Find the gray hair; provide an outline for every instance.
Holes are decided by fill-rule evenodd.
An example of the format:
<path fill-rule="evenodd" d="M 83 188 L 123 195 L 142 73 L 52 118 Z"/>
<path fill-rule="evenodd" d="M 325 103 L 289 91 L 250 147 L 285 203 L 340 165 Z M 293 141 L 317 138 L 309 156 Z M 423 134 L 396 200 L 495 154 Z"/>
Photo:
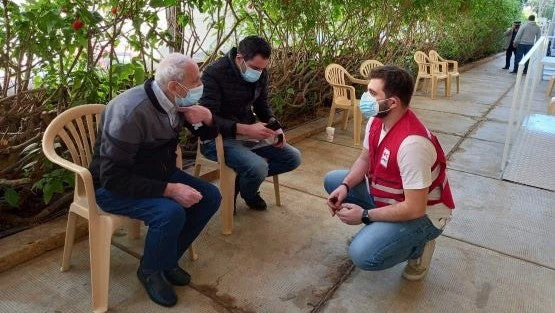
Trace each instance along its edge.
<path fill-rule="evenodd" d="M 180 82 L 184 80 L 184 76 L 186 75 L 184 68 L 189 63 L 195 63 L 191 58 L 180 53 L 172 53 L 165 57 L 159 64 L 156 70 L 155 75 L 155 80 L 162 89 L 166 91 L 169 81 L 176 81 Z"/>

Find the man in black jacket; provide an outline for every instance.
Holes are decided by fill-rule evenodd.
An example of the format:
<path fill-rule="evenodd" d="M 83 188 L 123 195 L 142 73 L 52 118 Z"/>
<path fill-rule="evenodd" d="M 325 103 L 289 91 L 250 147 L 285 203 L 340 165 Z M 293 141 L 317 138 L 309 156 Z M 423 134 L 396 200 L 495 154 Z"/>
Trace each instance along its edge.
<path fill-rule="evenodd" d="M 237 174 L 236 191 L 240 193 L 249 207 L 258 210 L 264 210 L 267 206 L 264 200 L 259 196 L 259 188 L 265 178 L 290 171 L 298 167 L 301 162 L 300 152 L 295 148 L 287 144 L 280 125 L 275 118 L 268 104 L 268 73 L 266 69 L 268 65 L 272 47 L 262 38 L 257 36 L 250 36 L 243 39 L 239 44 L 238 48 L 232 48 L 227 55 L 221 58 L 206 68 L 203 73 L 202 78 L 204 85 L 204 91 L 200 103 L 211 111 L 224 139 L 225 161 L 228 166 L 234 169 Z M 214 139 L 203 143 L 203 154 L 213 160 L 217 159 Z"/>
<path fill-rule="evenodd" d="M 172 285 L 187 285 L 190 280 L 190 275 L 178 266 L 178 261 L 219 207 L 221 196 L 217 188 L 210 184 L 185 173 L 176 167 L 176 150 L 180 131 L 184 125 L 205 139 L 214 138 L 218 135 L 210 111 L 195 104 L 203 93 L 198 66 L 188 57 L 176 53 L 168 56 L 160 63 L 154 78 L 119 95 L 109 102 L 102 115 L 102 119 L 90 169 L 93 176 L 97 202 L 101 209 L 107 212 L 142 220 L 149 226 L 142 259 L 137 274 L 152 300 L 164 306 L 173 306 L 178 301 Z"/>

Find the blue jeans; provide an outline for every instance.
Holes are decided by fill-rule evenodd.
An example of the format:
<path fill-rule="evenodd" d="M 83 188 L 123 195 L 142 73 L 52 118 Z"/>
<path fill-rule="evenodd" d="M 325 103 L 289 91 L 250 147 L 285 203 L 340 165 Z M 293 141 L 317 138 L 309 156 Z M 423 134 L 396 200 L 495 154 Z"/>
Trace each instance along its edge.
<path fill-rule="evenodd" d="M 515 60 L 514 71 L 517 72 L 518 70 L 519 64 L 518 64 L 522 59 L 525 54 L 529 52 L 533 46 L 533 45 L 518 44 L 516 49 Z M 526 74 L 528 67 L 528 63 L 530 62 L 526 62 L 524 71 Z"/>
<path fill-rule="evenodd" d="M 256 199 L 257 194 L 260 186 L 266 177 L 280 174 L 291 171 L 298 167 L 301 163 L 301 154 L 299 150 L 287 144 L 283 148 L 279 148 L 272 146 L 265 146 L 252 150 L 240 141 L 233 139 L 224 139 L 224 147 L 225 163 L 237 173 L 239 181 L 239 190 L 244 200 L 248 202 Z M 217 155 L 215 141 L 213 140 L 203 144 L 202 149 L 203 155 L 212 160 L 217 161 Z"/>
<path fill-rule="evenodd" d="M 349 249 L 349 254 L 354 264 L 361 269 L 371 271 L 383 270 L 410 259 L 418 258 L 422 253 L 426 242 L 437 238 L 442 231 L 433 226 L 428 217 L 424 217 L 404 222 L 376 222 L 363 226 L 351 242 Z M 365 182 L 363 181 L 351 189 L 344 203 L 353 203 L 368 209 L 374 209 L 374 201 L 367 189 Z M 340 185 L 347 174 L 349 170 L 335 170 L 326 174 L 324 182 L 325 189 L 329 194 Z"/>
<path fill-rule="evenodd" d="M 218 209 L 221 201 L 221 196 L 217 187 L 177 169 L 168 182 L 186 184 L 200 192 L 203 197 L 201 201 L 189 208 L 185 208 L 175 201 L 167 197 L 153 198 L 129 198 L 116 195 L 103 188 L 97 189 L 95 193 L 98 205 L 106 212 L 126 216 L 144 221 L 148 228 L 142 261 L 142 268 L 145 274 L 177 267 L 178 261 Z"/>

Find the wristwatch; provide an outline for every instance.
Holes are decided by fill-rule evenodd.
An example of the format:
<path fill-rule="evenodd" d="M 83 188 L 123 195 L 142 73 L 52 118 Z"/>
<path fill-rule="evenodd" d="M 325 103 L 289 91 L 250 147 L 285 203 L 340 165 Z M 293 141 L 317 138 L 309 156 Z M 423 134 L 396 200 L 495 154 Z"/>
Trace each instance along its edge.
<path fill-rule="evenodd" d="M 361 221 L 366 225 L 368 225 L 372 223 L 372 220 L 369 218 L 368 213 L 368 209 L 364 209 L 362 215 Z"/>

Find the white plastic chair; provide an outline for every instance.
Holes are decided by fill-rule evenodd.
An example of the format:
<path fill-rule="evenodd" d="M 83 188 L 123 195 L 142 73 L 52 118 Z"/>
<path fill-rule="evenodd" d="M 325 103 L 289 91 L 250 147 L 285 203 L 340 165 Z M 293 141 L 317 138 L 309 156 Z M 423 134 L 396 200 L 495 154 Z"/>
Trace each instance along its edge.
<path fill-rule="evenodd" d="M 448 97 L 450 96 L 450 77 L 447 70 L 448 70 L 447 63 L 445 62 L 431 62 L 428 56 L 424 52 L 418 51 L 414 54 L 414 59 L 418 66 L 418 72 L 415 84 L 414 91 L 418 90 L 418 86 L 421 79 L 427 80 L 431 80 L 431 99 L 435 99 L 437 94 L 438 82 L 440 80 L 445 80 L 445 96 Z"/>
<path fill-rule="evenodd" d="M 372 69 L 376 67 L 383 66 L 383 65 L 384 64 L 379 61 L 371 59 L 372 60 L 367 60 L 362 63 L 359 69 L 359 71 L 362 77 L 366 79 L 367 79 L 369 74 Z"/>
<path fill-rule="evenodd" d="M 343 129 L 346 129 L 348 123 L 348 119 L 351 111 L 353 112 L 353 128 L 354 146 L 360 146 L 360 137 L 362 125 L 362 114 L 359 108 L 359 99 L 356 98 L 355 89 L 354 87 L 346 84 L 347 79 L 352 82 L 358 84 L 367 85 L 368 81 L 355 78 L 347 72 L 347 70 L 340 65 L 336 64 L 329 64 L 325 70 L 325 77 L 327 81 L 332 87 L 333 91 L 333 95 L 331 108 L 327 126 L 331 127 L 333 123 L 335 115 L 335 111 L 339 109 L 344 111 L 342 119 Z"/>
<path fill-rule="evenodd" d="M 459 93 L 460 89 L 460 74 L 458 70 L 458 62 L 454 60 L 448 60 L 443 58 L 434 50 L 430 50 L 429 53 L 429 57 L 431 62 L 443 62 L 447 64 L 447 71 L 449 75 L 450 83 L 451 85 L 453 77 L 454 78 L 456 78 L 457 95 Z"/>
<path fill-rule="evenodd" d="M 235 204 L 235 182 L 236 174 L 234 170 L 226 165 L 225 162 L 221 162 L 221 160 L 225 160 L 223 140 L 222 136 L 218 135 L 215 140 L 218 161 L 213 161 L 203 156 L 201 152 L 201 142 L 199 138 L 198 143 L 195 164 L 194 175 L 198 177 L 199 176 L 203 165 L 217 165 L 219 170 L 220 190 L 222 195 L 221 210 L 222 234 L 229 235 L 233 232 L 233 219 Z M 276 203 L 277 206 L 281 206 L 278 175 L 274 175 L 273 180 Z"/>
<path fill-rule="evenodd" d="M 93 312 L 106 312 L 108 308 L 108 299 L 111 238 L 114 232 L 126 223 L 130 226 L 129 235 L 133 238 L 138 238 L 140 234 L 140 221 L 104 212 L 97 206 L 92 176 L 88 168 L 92 158 L 96 135 L 100 126 L 101 114 L 106 106 L 100 104 L 87 104 L 68 109 L 56 117 L 48 126 L 43 136 L 42 147 L 44 155 L 51 161 L 75 173 L 75 184 L 74 199 L 70 206 L 62 262 L 62 271 L 67 271 L 70 267 L 70 260 L 75 237 L 75 230 L 77 217 L 88 219 L 89 235 L 92 300 Z M 60 139 L 64 143 L 71 158 L 71 161 L 62 157 L 55 149 Z M 177 166 L 181 168 L 182 164 L 181 150 L 178 146 L 177 153 Z M 192 260 L 198 259 L 191 244 L 189 251 Z"/>

